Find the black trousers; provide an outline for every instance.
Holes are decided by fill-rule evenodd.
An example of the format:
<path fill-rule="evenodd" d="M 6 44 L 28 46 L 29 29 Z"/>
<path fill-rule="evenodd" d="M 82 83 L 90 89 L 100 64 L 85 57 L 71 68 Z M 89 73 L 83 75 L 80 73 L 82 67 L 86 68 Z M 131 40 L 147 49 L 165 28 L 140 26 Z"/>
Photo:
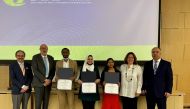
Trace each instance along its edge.
<path fill-rule="evenodd" d="M 44 86 L 40 87 L 34 87 L 35 93 L 35 109 L 41 109 L 41 108 L 41 104 L 43 107 L 42 108 L 43 109 L 48 109 L 49 99 L 51 89 L 51 85 L 45 87 Z M 43 105 L 42 104 L 43 102 Z"/>
<path fill-rule="evenodd" d="M 133 98 L 123 97 L 121 97 L 123 109 L 137 109 L 137 97 Z"/>
<path fill-rule="evenodd" d="M 83 109 L 95 109 L 95 101 L 84 101 L 82 100 Z"/>
<path fill-rule="evenodd" d="M 160 98 L 158 98 L 154 96 L 148 96 L 147 94 L 146 98 L 147 104 L 147 109 L 155 109 L 156 103 L 158 108 L 159 109 L 166 109 L 166 102 L 167 98 L 166 97 Z"/>

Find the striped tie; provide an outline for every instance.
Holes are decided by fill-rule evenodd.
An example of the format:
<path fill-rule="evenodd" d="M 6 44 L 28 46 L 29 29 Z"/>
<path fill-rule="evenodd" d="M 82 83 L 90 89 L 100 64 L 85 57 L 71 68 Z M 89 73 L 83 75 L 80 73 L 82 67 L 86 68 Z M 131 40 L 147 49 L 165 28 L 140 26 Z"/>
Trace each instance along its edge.
<path fill-rule="evenodd" d="M 154 61 L 154 66 L 153 67 L 154 71 L 154 75 L 156 75 L 157 67 L 158 69 L 157 62 L 159 61 Z"/>

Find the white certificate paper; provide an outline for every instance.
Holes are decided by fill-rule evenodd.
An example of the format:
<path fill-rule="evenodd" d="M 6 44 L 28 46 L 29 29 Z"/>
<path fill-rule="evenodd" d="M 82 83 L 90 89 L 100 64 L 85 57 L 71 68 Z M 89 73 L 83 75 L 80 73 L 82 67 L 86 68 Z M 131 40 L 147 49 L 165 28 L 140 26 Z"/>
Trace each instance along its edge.
<path fill-rule="evenodd" d="M 67 79 L 59 79 L 57 82 L 57 89 L 60 90 L 72 90 L 72 81 Z"/>
<path fill-rule="evenodd" d="M 118 84 L 106 83 L 105 86 L 104 92 L 110 94 L 118 94 L 119 93 L 119 89 Z"/>
<path fill-rule="evenodd" d="M 87 83 L 82 83 L 82 93 L 96 93 L 96 84 L 95 83 L 85 82 Z"/>

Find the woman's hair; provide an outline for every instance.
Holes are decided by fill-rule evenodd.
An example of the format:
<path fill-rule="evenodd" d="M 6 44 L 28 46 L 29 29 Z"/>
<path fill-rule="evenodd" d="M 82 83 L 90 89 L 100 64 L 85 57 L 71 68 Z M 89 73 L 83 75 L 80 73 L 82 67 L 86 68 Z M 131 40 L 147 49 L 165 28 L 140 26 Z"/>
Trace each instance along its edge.
<path fill-rule="evenodd" d="M 109 69 L 108 65 L 107 65 L 110 60 L 112 60 L 114 64 L 114 66 L 113 66 L 116 71 L 116 67 L 115 62 L 113 58 L 108 58 L 106 61 L 106 63 L 103 71 L 108 71 Z"/>
<path fill-rule="evenodd" d="M 92 55 L 88 55 L 87 58 L 90 57 L 94 57 Z"/>
<path fill-rule="evenodd" d="M 127 54 L 124 59 L 124 63 L 127 64 L 128 64 L 127 60 L 129 56 L 129 55 L 133 55 L 134 59 L 134 63 L 132 64 L 137 64 L 137 59 L 136 55 L 132 52 L 131 52 L 127 53 Z"/>

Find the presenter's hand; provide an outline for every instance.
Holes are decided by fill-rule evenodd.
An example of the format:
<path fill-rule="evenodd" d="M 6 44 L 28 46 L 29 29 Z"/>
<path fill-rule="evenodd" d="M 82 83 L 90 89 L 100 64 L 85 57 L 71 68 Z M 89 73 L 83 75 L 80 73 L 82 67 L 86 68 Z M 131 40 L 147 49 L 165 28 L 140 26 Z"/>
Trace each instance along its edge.
<path fill-rule="evenodd" d="M 168 97 L 171 95 L 170 93 L 166 92 L 165 91 L 165 96 Z"/>
<path fill-rule="evenodd" d="M 20 92 L 23 93 L 25 93 L 27 91 L 22 88 Z"/>
<path fill-rule="evenodd" d="M 21 91 L 19 92 L 23 93 L 26 92 L 29 88 L 29 86 L 24 85 L 21 87 Z"/>
<path fill-rule="evenodd" d="M 104 87 L 106 83 L 106 82 L 104 80 L 103 85 Z"/>
<path fill-rule="evenodd" d="M 26 92 L 29 88 L 29 86 L 26 86 L 23 88 Z"/>
<path fill-rule="evenodd" d="M 146 90 L 142 90 L 141 93 L 142 95 L 146 95 L 147 91 Z"/>
<path fill-rule="evenodd" d="M 49 85 L 45 83 L 43 84 L 45 87 Z"/>
<path fill-rule="evenodd" d="M 69 78 L 71 81 L 75 80 L 75 77 L 71 77 Z"/>
<path fill-rule="evenodd" d="M 23 85 L 21 88 L 21 89 L 26 90 L 30 89 L 29 88 L 29 86 Z"/>
<path fill-rule="evenodd" d="M 55 79 L 56 83 L 60 78 L 56 76 Z"/>
<path fill-rule="evenodd" d="M 137 97 L 140 96 L 140 93 L 135 93 L 136 98 Z"/>
<path fill-rule="evenodd" d="M 45 79 L 44 83 L 46 84 L 46 87 L 47 85 L 50 85 L 51 81 L 50 79 Z M 44 85 L 45 86 L 45 85 Z"/>
<path fill-rule="evenodd" d="M 78 80 L 77 79 L 77 83 L 81 85 L 83 82 L 84 81 Z"/>
<path fill-rule="evenodd" d="M 100 83 L 100 79 L 96 79 L 95 82 L 96 84 Z"/>
<path fill-rule="evenodd" d="M 118 84 L 119 88 L 121 84 L 120 83 L 119 81 Z"/>

